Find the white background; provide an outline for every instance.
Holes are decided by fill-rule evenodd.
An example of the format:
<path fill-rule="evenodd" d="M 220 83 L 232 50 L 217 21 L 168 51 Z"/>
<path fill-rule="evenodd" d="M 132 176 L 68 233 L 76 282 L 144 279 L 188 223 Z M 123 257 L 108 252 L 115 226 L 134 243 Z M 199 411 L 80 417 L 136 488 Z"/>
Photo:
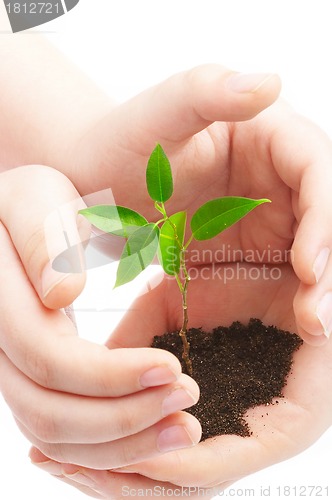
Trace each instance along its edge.
<path fill-rule="evenodd" d="M 282 95 L 297 109 L 318 123 L 332 138 L 332 82 L 331 59 L 332 38 L 330 0 L 324 0 L 198 0 L 80 0 L 79 5 L 66 15 L 30 32 L 35 36 L 41 31 L 106 91 L 117 100 L 121 101 L 174 73 L 198 64 L 210 62 L 221 63 L 241 71 L 270 71 L 279 73 L 283 82 Z M 38 500 L 81 499 L 85 496 L 30 466 L 27 456 L 29 445 L 19 434 L 5 405 L 0 400 L 0 469 L 1 487 L 0 498 L 6 500 L 31 499 Z M 328 431 L 314 446 L 298 457 L 260 472 L 235 484 L 238 497 L 262 498 L 261 488 L 265 488 L 265 496 L 278 497 L 278 486 L 329 485 L 331 494 L 330 464 L 332 457 L 332 431 Z M 101 303 L 97 294 L 105 293 L 112 278 L 113 268 L 109 267 L 90 272 L 87 289 L 76 303 L 79 328 L 82 335 L 102 341 L 128 305 L 131 298 L 127 290 L 112 298 L 112 305 L 119 311 L 105 312 L 107 304 Z M 245 488 L 254 488 L 257 494 L 253 497 Z M 299 498 L 294 495 L 282 495 L 278 498 Z M 224 496 L 230 496 L 234 492 L 229 490 Z"/>

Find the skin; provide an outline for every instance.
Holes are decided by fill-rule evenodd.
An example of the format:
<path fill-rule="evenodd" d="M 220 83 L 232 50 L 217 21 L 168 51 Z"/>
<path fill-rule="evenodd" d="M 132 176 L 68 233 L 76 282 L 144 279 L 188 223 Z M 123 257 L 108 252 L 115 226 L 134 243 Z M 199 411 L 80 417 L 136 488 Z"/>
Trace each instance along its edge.
<path fill-rule="evenodd" d="M 26 163 L 46 163 L 55 169 L 35 166 L 4 172 L 0 196 L 2 262 L 0 268 L 2 282 L 9 283 L 9 289 L 0 291 L 3 308 L 0 326 L 0 377 L 1 389 L 22 431 L 34 445 L 31 458 L 43 468 L 98 498 L 118 498 L 121 484 L 152 486 L 167 480 L 171 487 L 227 485 L 249 473 L 294 455 L 313 442 L 330 425 L 331 403 L 326 381 L 331 379 L 330 346 L 316 312 L 318 302 L 331 287 L 329 261 L 317 283 L 313 272 L 315 259 L 321 250 L 331 246 L 329 234 L 331 144 L 326 135 L 279 100 L 269 107 L 278 97 L 280 86 L 278 77 L 263 78 L 260 86 L 241 92 L 229 83 L 235 72 L 218 66 L 203 66 L 175 76 L 126 103 L 113 109 L 101 96 L 98 108 L 93 92 L 85 99 L 86 121 L 80 121 L 70 143 L 56 151 L 54 137 L 45 139 L 40 151 L 23 143 L 18 159 L 14 121 L 9 118 L 6 130 L 12 141 L 6 155 L 8 167 Z M 65 206 L 65 229 L 74 243 L 86 239 L 89 229 L 76 214 L 82 203 L 79 196 L 111 187 L 116 202 L 138 210 L 150 218 L 154 216 L 147 196 L 136 197 L 140 185 L 144 194 L 146 161 L 156 142 L 160 142 L 170 158 L 175 178 L 175 193 L 170 206 L 171 212 L 187 208 L 190 214 L 204 201 L 227 194 L 270 198 L 273 204 L 260 207 L 235 228 L 207 244 L 212 253 L 223 244 L 242 251 L 255 250 L 259 257 L 267 246 L 284 253 L 292 249 L 292 261 L 279 264 L 282 276 L 274 282 L 261 279 L 253 282 L 233 280 L 225 287 L 221 280 L 209 279 L 213 300 L 205 305 L 207 279 L 193 280 L 190 293 L 191 323 L 208 327 L 238 319 L 246 321 L 251 315 L 299 333 L 307 343 L 295 357 L 294 374 L 287 387 L 283 404 L 272 408 L 262 427 L 258 408 L 247 415 L 255 436 L 249 439 L 226 436 L 191 447 L 200 439 L 200 426 L 193 417 L 180 411 L 189 406 L 188 401 L 163 419 L 161 409 L 163 401 L 175 388 L 183 387 L 193 402 L 199 397 L 195 381 L 181 374 L 178 362 L 168 353 L 146 349 L 152 336 L 172 326 L 178 327 L 181 319 L 180 308 L 173 282 L 166 280 L 138 299 L 136 315 L 131 310 L 106 347 L 80 340 L 74 327 L 59 309 L 72 302 L 84 287 L 85 273 L 60 275 L 50 268 L 49 259 L 64 249 L 63 227 L 55 230 L 45 243 L 44 222 L 55 208 Z M 158 437 L 163 430 L 178 424 L 190 435 L 190 443 L 177 443 L 178 450 L 163 454 L 158 448 Z M 46 115 L 40 112 L 37 121 L 28 110 L 24 126 L 28 130 L 48 129 L 49 122 L 59 123 L 61 112 L 57 106 Z M 169 367 L 168 379 L 145 388 L 139 381 L 144 372 L 156 366 Z M 131 415 L 138 402 L 138 407 L 151 407 L 149 419 L 144 415 L 122 421 L 124 414 Z M 201 259 L 208 274 L 217 262 Z M 79 92 L 72 105 L 80 109 L 84 98 Z M 126 333 L 134 323 L 137 334 L 128 340 Z M 152 302 L 160 314 L 148 317 Z M 126 377 L 120 387 L 114 384 L 120 373 Z M 93 479 L 93 486 L 84 484 L 86 476 Z M 119 469 L 130 471 L 123 479 Z M 17 296 L 22 304 L 17 316 Z M 203 250 L 198 243 L 193 249 Z"/>
<path fill-rule="evenodd" d="M 82 481 L 91 480 L 89 494 L 98 498 L 118 498 L 120 487 L 116 473 L 125 473 L 122 484 L 138 488 L 149 488 L 160 485 L 160 481 L 165 481 L 164 485 L 175 490 L 179 487 L 190 488 L 195 499 L 195 488 L 215 488 L 221 491 L 240 478 L 299 453 L 312 444 L 331 424 L 332 397 L 328 381 L 331 377 L 331 343 L 321 348 L 304 344 L 294 357 L 294 364 L 282 399 L 278 398 L 279 404 L 254 408 L 248 412 L 246 417 L 253 433 L 252 437 L 224 436 L 207 440 L 194 447 L 176 451 L 119 469 L 111 468 L 112 460 L 111 446 L 104 456 L 104 462 L 100 464 L 100 455 L 94 453 L 89 456 L 86 467 L 71 466 L 74 457 L 69 449 L 62 449 L 62 453 L 67 453 L 67 464 L 52 461 L 42 466 L 56 475 L 63 476 L 72 481 Z M 294 314 L 290 305 L 299 282 L 290 265 L 281 265 L 282 278 L 275 283 L 257 280 L 250 288 L 245 280 L 232 283 L 226 287 L 218 280 L 197 279 L 191 283 L 189 298 L 192 324 L 199 324 L 207 329 L 221 322 L 228 324 L 236 317 L 246 322 L 251 315 L 261 318 L 263 322 L 296 331 Z M 143 295 L 136 302 L 114 334 L 110 347 L 119 346 L 131 348 L 150 344 L 152 329 L 158 333 L 179 327 L 177 317 L 179 310 L 174 281 L 166 279 L 151 291 L 151 296 Z M 157 332 L 155 323 L 148 313 L 152 303 L 160 320 Z M 38 443 L 46 455 L 59 458 L 51 446 Z M 124 335 L 131 328 L 135 328 L 135 337 Z M 45 456 L 37 454 L 38 460 L 46 460 Z M 77 472 L 84 475 L 77 478 Z M 101 465 L 104 470 L 98 470 Z"/>

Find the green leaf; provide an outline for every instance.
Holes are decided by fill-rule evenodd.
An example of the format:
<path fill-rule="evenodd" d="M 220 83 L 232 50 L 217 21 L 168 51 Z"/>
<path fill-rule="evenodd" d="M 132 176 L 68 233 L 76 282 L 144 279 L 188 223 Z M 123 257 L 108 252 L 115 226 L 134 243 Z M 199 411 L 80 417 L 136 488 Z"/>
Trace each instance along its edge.
<path fill-rule="evenodd" d="M 166 202 L 171 196 L 173 192 L 173 184 L 172 173 L 170 163 L 163 149 L 159 143 L 152 153 L 149 159 L 146 172 L 146 182 L 149 195 L 155 202 Z"/>
<path fill-rule="evenodd" d="M 131 209 L 122 206 L 106 205 L 96 205 L 79 211 L 79 213 L 86 217 L 93 225 L 102 231 L 126 238 L 130 236 L 138 227 L 146 225 L 147 221 L 143 216 Z"/>
<path fill-rule="evenodd" d="M 198 209 L 194 214 L 191 220 L 191 228 L 193 236 L 196 240 L 204 240 L 211 239 L 237 222 L 257 206 L 263 203 L 270 202 L 268 199 L 260 199 L 256 200 L 248 198 L 238 197 L 224 197 L 209 201 Z"/>
<path fill-rule="evenodd" d="M 160 230 L 158 256 L 160 262 L 166 274 L 173 275 L 179 273 L 181 261 L 180 260 L 181 247 L 183 246 L 184 242 L 186 219 L 186 212 L 182 211 L 174 214 L 169 217 L 169 221 L 164 222 L 164 223 Z"/>
<path fill-rule="evenodd" d="M 121 256 L 117 272 L 115 288 L 131 281 L 143 271 L 152 261 L 158 249 L 159 229 L 155 224 L 146 224 L 146 225 L 137 229 L 128 239 Z"/>

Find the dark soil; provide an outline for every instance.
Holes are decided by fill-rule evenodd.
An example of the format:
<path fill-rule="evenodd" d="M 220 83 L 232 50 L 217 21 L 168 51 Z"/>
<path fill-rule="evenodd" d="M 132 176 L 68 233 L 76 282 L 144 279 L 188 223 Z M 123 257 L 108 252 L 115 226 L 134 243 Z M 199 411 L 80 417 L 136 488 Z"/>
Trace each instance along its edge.
<path fill-rule="evenodd" d="M 245 437 L 251 435 L 250 429 L 243 416 L 248 409 L 263 404 L 267 405 L 272 403 L 274 398 L 280 398 L 292 365 L 293 354 L 302 345 L 302 340 L 295 334 L 262 324 L 261 320 L 251 319 L 247 326 L 235 321 L 230 327 L 218 327 L 211 333 L 206 333 L 200 329 L 190 329 L 187 336 L 190 343 L 190 356 L 193 366 L 193 377 L 199 385 L 201 393 L 199 402 L 187 411 L 194 415 L 201 423 L 203 431 L 202 440 L 219 435 L 228 434 L 234 434 Z M 176 355 L 182 363 L 184 372 L 186 371 L 182 358 L 182 342 L 177 332 L 155 337 L 152 346 L 165 349 Z"/>

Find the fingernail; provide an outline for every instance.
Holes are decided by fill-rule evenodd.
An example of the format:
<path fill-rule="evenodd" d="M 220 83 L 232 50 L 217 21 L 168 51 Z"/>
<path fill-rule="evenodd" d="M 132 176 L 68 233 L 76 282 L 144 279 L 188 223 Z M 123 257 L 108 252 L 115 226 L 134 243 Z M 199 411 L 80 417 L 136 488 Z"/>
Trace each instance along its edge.
<path fill-rule="evenodd" d="M 41 279 L 42 295 L 44 299 L 50 294 L 55 287 L 67 279 L 72 274 L 62 273 L 57 272 L 53 269 L 50 263 L 47 263 L 42 272 Z"/>
<path fill-rule="evenodd" d="M 332 330 L 332 292 L 327 292 L 322 298 L 318 304 L 316 311 L 316 314 L 323 328 L 323 332 L 326 337 L 329 338 Z"/>
<path fill-rule="evenodd" d="M 330 248 L 326 247 L 319 252 L 319 253 L 314 262 L 313 267 L 313 272 L 315 276 L 316 282 L 317 284 L 318 282 L 322 276 L 326 267 L 329 258 L 330 252 Z"/>
<path fill-rule="evenodd" d="M 226 83 L 227 87 L 234 92 L 241 93 L 254 93 L 260 88 L 269 80 L 274 76 L 273 74 L 263 73 L 252 74 L 236 73 L 229 77 Z"/>
<path fill-rule="evenodd" d="M 175 382 L 178 378 L 176 374 L 169 367 L 165 366 L 159 366 L 152 368 L 145 372 L 140 378 L 140 385 L 144 388 L 163 385 Z"/>
<path fill-rule="evenodd" d="M 195 443 L 185 427 L 181 425 L 176 425 L 163 430 L 159 435 L 157 441 L 157 446 L 160 452 L 167 452 L 188 447 L 192 447 Z"/>
<path fill-rule="evenodd" d="M 193 406 L 196 402 L 195 398 L 189 392 L 182 388 L 176 389 L 170 394 L 165 398 L 162 404 L 162 413 L 163 417 L 171 414 L 177 411 Z"/>

